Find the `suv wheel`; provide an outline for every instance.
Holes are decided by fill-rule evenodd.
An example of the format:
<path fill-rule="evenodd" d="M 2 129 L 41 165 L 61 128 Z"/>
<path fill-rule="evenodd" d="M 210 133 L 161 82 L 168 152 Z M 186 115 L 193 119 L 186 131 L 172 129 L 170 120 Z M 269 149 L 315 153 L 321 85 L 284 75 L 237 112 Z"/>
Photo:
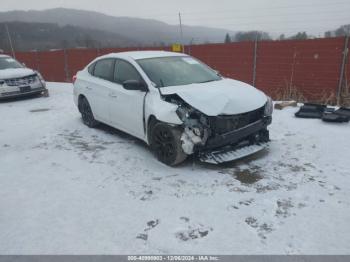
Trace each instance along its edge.
<path fill-rule="evenodd" d="M 157 157 L 159 161 L 163 162 L 165 164 L 170 166 L 174 166 L 179 164 L 183 162 L 188 156 L 183 152 L 181 140 L 181 135 L 182 133 L 180 129 L 166 124 L 158 122 L 151 129 L 151 148 Z"/>
<path fill-rule="evenodd" d="M 85 97 L 81 97 L 83 98 L 79 99 L 79 111 L 81 112 L 82 118 L 84 124 L 91 128 L 95 127 L 98 125 L 98 121 L 96 121 L 94 117 L 90 106 L 88 101 Z"/>

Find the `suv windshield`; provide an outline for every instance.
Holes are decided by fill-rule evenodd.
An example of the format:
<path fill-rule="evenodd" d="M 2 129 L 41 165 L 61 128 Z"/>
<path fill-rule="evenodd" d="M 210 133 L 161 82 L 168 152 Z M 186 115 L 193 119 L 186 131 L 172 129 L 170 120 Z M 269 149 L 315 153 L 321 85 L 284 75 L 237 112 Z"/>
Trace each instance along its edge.
<path fill-rule="evenodd" d="M 197 60 L 191 57 L 185 56 L 181 57 L 163 57 L 157 58 L 143 59 L 137 60 L 138 63 L 150 79 L 151 81 L 155 83 L 157 87 L 163 87 L 172 86 L 187 85 L 195 83 L 202 83 L 206 82 L 217 81 L 221 79 L 221 78 L 216 72 Z"/>
<path fill-rule="evenodd" d="M 10 57 L 3 57 L 1 58 L 0 59 L 0 70 L 9 69 L 19 68 L 23 68 L 23 65 L 14 59 Z"/>

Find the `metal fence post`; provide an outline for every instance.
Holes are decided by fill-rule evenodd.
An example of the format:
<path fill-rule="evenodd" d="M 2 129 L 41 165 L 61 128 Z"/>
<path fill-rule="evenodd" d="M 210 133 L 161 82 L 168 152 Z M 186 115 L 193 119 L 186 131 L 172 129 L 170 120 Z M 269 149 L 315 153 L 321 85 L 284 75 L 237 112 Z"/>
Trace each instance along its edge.
<path fill-rule="evenodd" d="M 343 84 L 344 76 L 345 66 L 347 61 L 347 57 L 349 52 L 348 48 L 349 40 L 349 36 L 348 34 L 345 38 L 345 43 L 343 53 L 343 57 L 341 66 L 340 75 L 337 91 L 337 105 L 340 105 L 341 95 Z"/>
<path fill-rule="evenodd" d="M 36 62 L 35 60 L 36 64 L 36 70 L 40 72 L 40 66 L 39 53 L 37 49 L 35 52 L 36 60 L 35 58 Z"/>
<path fill-rule="evenodd" d="M 67 83 L 69 80 L 68 64 L 67 51 L 66 49 L 62 50 L 64 51 L 64 69 L 66 81 Z"/>
<path fill-rule="evenodd" d="M 258 41 L 258 32 L 256 35 L 254 47 L 253 69 L 253 86 L 255 86 L 256 80 L 256 75 L 257 61 L 257 57 Z"/>

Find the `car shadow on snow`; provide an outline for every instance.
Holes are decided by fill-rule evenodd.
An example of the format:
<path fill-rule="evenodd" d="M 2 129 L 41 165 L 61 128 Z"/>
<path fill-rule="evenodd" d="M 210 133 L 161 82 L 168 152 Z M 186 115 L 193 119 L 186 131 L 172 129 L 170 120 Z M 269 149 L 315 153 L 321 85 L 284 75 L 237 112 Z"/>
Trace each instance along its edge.
<path fill-rule="evenodd" d="M 195 165 L 201 165 L 205 163 L 200 162 L 197 157 L 192 155 L 187 158 L 186 160 L 175 167 L 171 167 L 167 166 L 159 161 L 158 161 L 156 156 L 151 150 L 151 149 L 148 144 L 144 141 L 131 135 L 120 130 L 107 125 L 102 123 L 98 125 L 97 129 L 104 132 L 105 133 L 116 137 L 122 140 L 125 140 L 125 143 L 129 143 L 135 146 L 135 150 L 142 150 L 145 152 L 147 152 L 148 156 L 157 162 L 164 167 L 171 168 L 179 168 L 179 169 Z"/>
<path fill-rule="evenodd" d="M 266 149 L 261 151 L 250 156 L 245 157 L 241 159 L 235 160 L 228 162 L 217 164 L 213 164 L 207 163 L 200 161 L 197 155 L 190 155 L 184 162 L 173 168 L 178 169 L 191 167 L 197 166 L 209 170 L 220 171 L 224 169 L 236 168 L 242 165 L 249 165 L 256 160 L 266 157 L 268 154 L 268 149 Z M 126 143 L 130 143 L 134 146 L 136 150 L 140 149 L 149 154 L 149 157 L 156 159 L 156 156 L 152 152 L 150 148 L 146 142 L 120 130 L 112 127 L 108 125 L 101 123 L 95 128 L 109 135 L 115 136 Z M 159 162 L 160 165 L 165 165 Z"/>
<path fill-rule="evenodd" d="M 24 101 L 31 100 L 37 98 L 43 97 L 43 95 L 41 94 L 34 94 L 30 95 L 22 96 L 19 97 L 5 98 L 0 99 L 0 104 L 4 104 L 14 102 Z"/>
<path fill-rule="evenodd" d="M 101 123 L 95 128 L 105 133 L 106 134 L 114 136 L 118 138 L 123 142 L 131 144 L 135 146 L 135 150 L 137 148 L 147 151 L 149 151 L 151 155 L 152 154 L 147 144 L 142 140 L 131 135 L 120 130 L 107 125 L 102 123 Z"/>

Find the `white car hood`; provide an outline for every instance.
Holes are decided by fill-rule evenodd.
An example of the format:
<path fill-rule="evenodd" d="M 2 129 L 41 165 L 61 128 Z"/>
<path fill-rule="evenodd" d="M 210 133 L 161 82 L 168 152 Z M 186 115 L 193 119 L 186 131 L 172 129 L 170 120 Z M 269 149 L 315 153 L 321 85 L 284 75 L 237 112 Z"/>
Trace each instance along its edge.
<path fill-rule="evenodd" d="M 34 74 L 36 73 L 32 69 L 26 68 L 17 68 L 15 69 L 6 69 L 0 70 L 0 79 L 4 79 L 19 78 Z"/>
<path fill-rule="evenodd" d="M 226 115 L 230 115 L 239 114 L 252 111 L 264 106 L 267 101 L 266 95 L 262 92 L 253 87 L 248 84 L 236 80 L 228 79 L 221 80 L 205 83 L 180 86 L 174 86 L 161 88 L 161 92 L 165 95 L 176 94 L 182 98 L 187 103 L 196 109 L 209 116 Z"/>

